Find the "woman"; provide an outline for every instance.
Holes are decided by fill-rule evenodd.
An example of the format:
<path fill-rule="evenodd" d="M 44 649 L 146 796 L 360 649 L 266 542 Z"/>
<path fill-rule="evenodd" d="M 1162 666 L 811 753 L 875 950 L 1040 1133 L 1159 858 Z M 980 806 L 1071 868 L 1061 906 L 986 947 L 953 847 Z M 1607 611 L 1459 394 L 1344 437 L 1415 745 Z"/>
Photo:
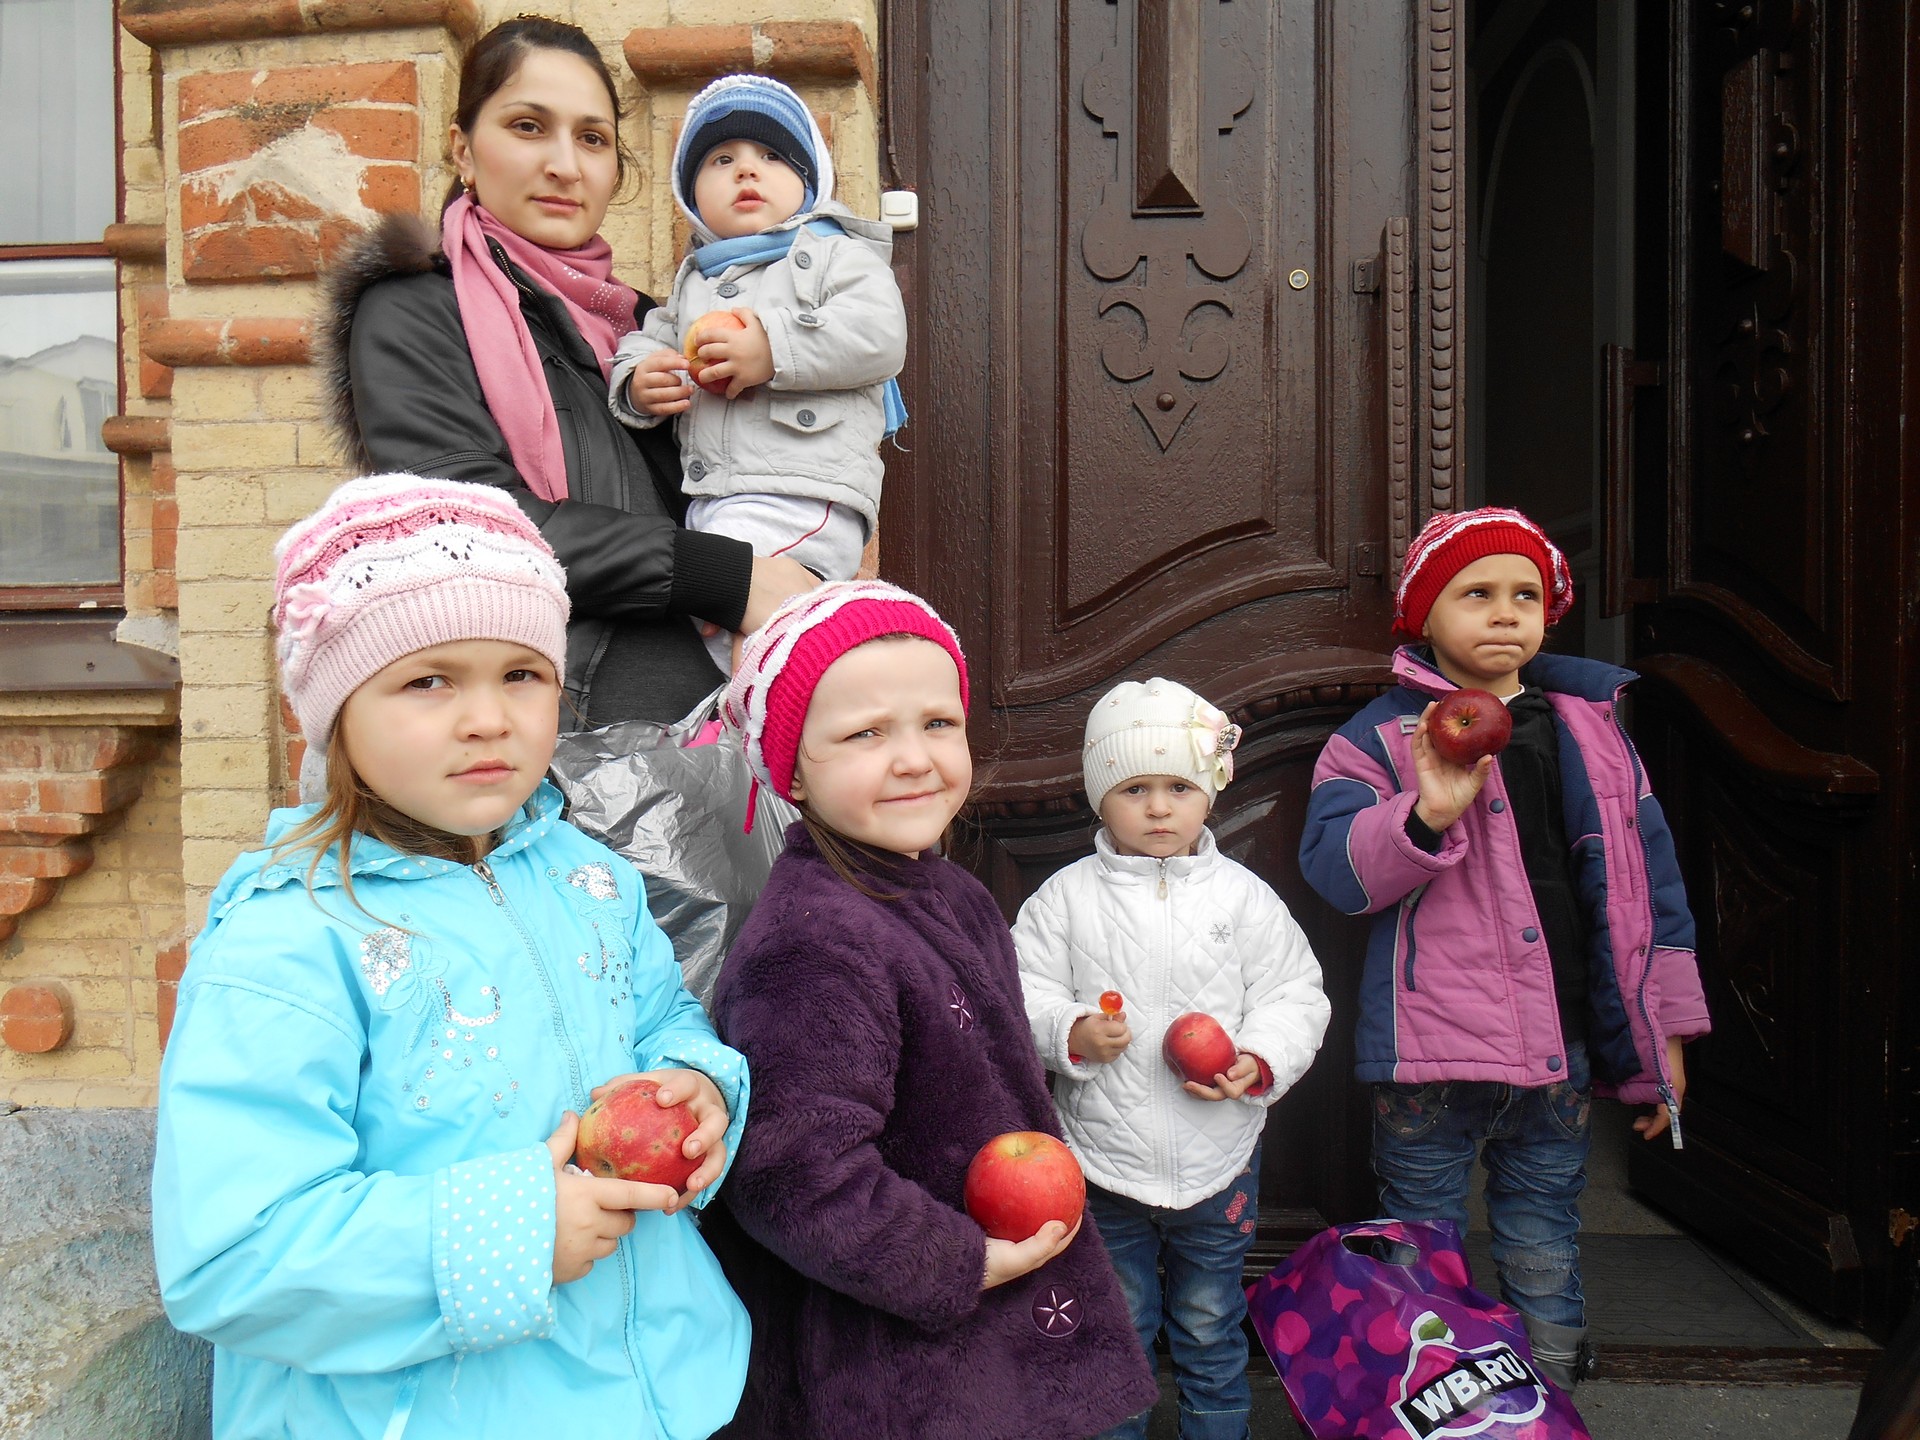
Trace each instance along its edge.
<path fill-rule="evenodd" d="M 755 630 L 783 597 L 814 584 L 814 577 L 788 558 L 756 558 L 744 542 L 684 530 L 678 459 L 670 433 L 627 431 L 607 411 L 606 373 L 614 347 L 655 302 L 612 278 L 610 249 L 597 231 L 628 164 L 617 134 L 622 112 L 611 76 L 588 37 L 573 25 L 522 16 L 497 26 L 477 42 L 464 61 L 449 148 L 458 179 L 437 233 L 411 216 L 387 216 L 347 252 L 328 280 L 330 387 L 334 424 L 359 472 L 402 471 L 500 485 L 527 511 L 565 566 L 572 609 L 565 686 L 584 727 L 635 718 L 677 720 L 719 683 L 693 622 L 733 631 Z"/>

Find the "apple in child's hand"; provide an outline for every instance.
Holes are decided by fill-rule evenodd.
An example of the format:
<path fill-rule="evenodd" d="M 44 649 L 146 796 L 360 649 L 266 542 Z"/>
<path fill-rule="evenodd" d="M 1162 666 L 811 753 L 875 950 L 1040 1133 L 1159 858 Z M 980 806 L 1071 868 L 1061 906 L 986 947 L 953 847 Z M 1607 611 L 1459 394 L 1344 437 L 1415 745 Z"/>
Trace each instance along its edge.
<path fill-rule="evenodd" d="M 707 367 L 698 354 L 700 345 L 719 338 L 719 332 L 725 330 L 745 330 L 745 322 L 731 311 L 707 312 L 692 323 L 687 332 L 684 349 L 689 377 L 693 383 L 709 393 L 724 397 L 730 381 L 725 379 L 702 380 L 702 374 Z"/>
<path fill-rule="evenodd" d="M 964 1208 L 990 1237 L 1015 1242 L 1028 1240 L 1050 1220 L 1060 1220 L 1071 1230 L 1083 1213 L 1086 1191 L 1084 1176 L 1076 1159 L 1065 1143 L 1043 1132 L 1019 1131 L 999 1135 L 982 1146 L 969 1165 L 964 1182 Z"/>
<path fill-rule="evenodd" d="M 1464 688 L 1454 691 L 1438 700 L 1427 718 L 1427 736 L 1435 752 L 1445 761 L 1463 767 L 1471 767 L 1483 756 L 1500 754 L 1512 735 L 1512 720 L 1507 708 L 1499 698 L 1482 689 Z"/>
<path fill-rule="evenodd" d="M 594 1175 L 670 1186 L 677 1193 L 682 1192 L 701 1161 L 685 1157 L 682 1147 L 698 1126 L 687 1101 L 661 1106 L 656 1097 L 661 1085 L 653 1080 L 638 1076 L 608 1091 L 588 1105 L 580 1117 L 575 1163 Z"/>
<path fill-rule="evenodd" d="M 1201 1012 L 1189 1012 L 1176 1018 L 1168 1028 L 1163 1041 L 1163 1054 L 1168 1064 L 1190 1082 L 1203 1085 L 1213 1085 L 1216 1076 L 1226 1074 L 1236 1062 L 1238 1051 L 1233 1041 L 1215 1019 Z"/>
<path fill-rule="evenodd" d="M 1119 1014 L 1124 1008 L 1124 1000 L 1120 992 L 1113 990 L 1103 991 L 1098 1000 L 1099 1008 L 1104 1015 L 1111 1017 Z"/>

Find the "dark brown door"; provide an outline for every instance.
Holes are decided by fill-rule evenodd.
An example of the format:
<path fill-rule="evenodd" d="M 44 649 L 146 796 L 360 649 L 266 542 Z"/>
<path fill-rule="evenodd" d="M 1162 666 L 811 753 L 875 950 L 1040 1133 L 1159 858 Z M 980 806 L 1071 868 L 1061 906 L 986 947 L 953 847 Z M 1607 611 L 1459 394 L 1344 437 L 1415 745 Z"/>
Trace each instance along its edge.
<path fill-rule="evenodd" d="M 1314 1071 L 1269 1122 L 1263 1190 L 1267 1219 L 1284 1231 L 1372 1212 L 1363 1111 L 1348 1077 L 1361 927 L 1334 918 L 1300 881 L 1296 850 L 1312 764 L 1328 732 L 1386 682 L 1391 569 L 1424 511 L 1451 502 L 1457 468 L 1456 7 L 1336 0 L 1026 0 L 1013 4 L 902 0 L 887 9 L 887 134 L 895 181 L 919 190 L 923 224 L 899 246 L 911 317 L 908 453 L 890 457 L 882 573 L 924 591 L 959 628 L 977 670 L 974 728 L 980 779 L 969 857 L 1011 913 L 1043 878 L 1090 846 L 1078 751 L 1087 708 L 1115 680 L 1164 674 L 1192 685 L 1248 726 L 1237 779 L 1215 817 L 1222 844 L 1278 888 L 1310 931 L 1326 970 L 1336 1020 Z"/>
<path fill-rule="evenodd" d="M 1866 0 L 1827 4 L 1710 2 L 1643 8 L 1646 47 L 1643 165 L 1666 178 L 1666 249 L 1644 257 L 1646 311 L 1666 313 L 1665 355 L 1614 356 L 1613 601 L 1630 612 L 1639 686 L 1634 726 L 1681 845 L 1716 1031 L 1691 1051 L 1685 1151 L 1636 1146 L 1631 1182 L 1764 1275 L 1823 1310 L 1884 1330 L 1903 1307 L 1913 1271 L 1916 1126 L 1914 735 L 1917 503 L 1911 417 L 1915 395 L 1913 117 L 1907 69 L 1916 39 L 1913 7 Z"/>

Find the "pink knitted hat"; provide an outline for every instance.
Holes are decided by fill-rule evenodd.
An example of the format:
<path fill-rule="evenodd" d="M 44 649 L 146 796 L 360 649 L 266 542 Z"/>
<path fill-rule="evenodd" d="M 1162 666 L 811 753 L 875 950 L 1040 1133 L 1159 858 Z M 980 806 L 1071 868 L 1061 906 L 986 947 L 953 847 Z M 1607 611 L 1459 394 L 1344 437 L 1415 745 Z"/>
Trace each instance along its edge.
<path fill-rule="evenodd" d="M 956 663 L 963 709 L 969 698 L 968 666 L 955 633 L 923 599 L 880 580 L 829 582 L 785 601 L 762 628 L 748 637 L 721 707 L 724 722 L 743 737 L 745 757 L 756 778 L 792 803 L 791 786 L 805 717 L 818 681 L 833 662 L 857 646 L 885 636 L 904 634 L 931 640 L 946 650 Z"/>
<path fill-rule="evenodd" d="M 1474 562 L 1494 554 L 1517 554 L 1534 562 L 1547 589 L 1545 622 L 1550 626 L 1565 615 L 1575 599 L 1570 570 L 1564 555 L 1537 525 L 1515 509 L 1486 507 L 1460 512 L 1442 512 L 1432 516 L 1409 546 L 1395 600 L 1394 629 L 1414 640 L 1421 640 L 1430 608 L 1454 576 Z"/>
<path fill-rule="evenodd" d="M 291 527 L 277 543 L 274 620 L 283 689 L 311 746 L 324 751 L 339 710 L 357 687 L 388 664 L 415 651 L 466 638 L 519 642 L 545 656 L 564 674 L 568 604 L 564 572 L 535 526 L 505 493 L 493 486 L 398 474 L 363 477 L 340 485 L 316 513 Z"/>

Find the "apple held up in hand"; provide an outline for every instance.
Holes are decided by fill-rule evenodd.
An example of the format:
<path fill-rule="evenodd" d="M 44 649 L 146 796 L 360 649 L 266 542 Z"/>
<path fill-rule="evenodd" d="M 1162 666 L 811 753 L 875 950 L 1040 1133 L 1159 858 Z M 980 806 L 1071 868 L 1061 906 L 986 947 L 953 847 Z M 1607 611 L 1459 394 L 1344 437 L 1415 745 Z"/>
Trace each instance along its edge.
<path fill-rule="evenodd" d="M 683 1145 L 698 1126 L 687 1101 L 665 1106 L 657 1103 L 658 1082 L 639 1076 L 606 1092 L 587 1107 L 580 1117 L 575 1163 L 594 1175 L 670 1186 L 675 1192 L 682 1192 L 700 1162 L 683 1155 Z"/>
<path fill-rule="evenodd" d="M 1497 755 L 1506 746 L 1512 734 L 1512 720 L 1507 708 L 1499 698 L 1484 690 L 1463 687 L 1437 700 L 1427 719 L 1427 736 L 1435 752 L 1448 763 L 1471 768 L 1482 756 Z"/>
<path fill-rule="evenodd" d="M 1201 1012 L 1189 1012 L 1176 1018 L 1168 1028 L 1163 1041 L 1163 1054 L 1168 1064 L 1188 1082 L 1212 1086 L 1216 1077 L 1230 1071 L 1237 1059 L 1238 1051 L 1233 1041 L 1214 1018 Z"/>
<path fill-rule="evenodd" d="M 999 1135 L 982 1146 L 969 1165 L 964 1182 L 964 1209 L 990 1237 L 1015 1242 L 1028 1240 L 1050 1220 L 1060 1220 L 1070 1229 L 1079 1221 L 1085 1205 L 1086 1188 L 1083 1174 L 1075 1157 L 1063 1142 L 1042 1132 L 1020 1131 Z"/>
<path fill-rule="evenodd" d="M 702 375 L 707 366 L 697 352 L 702 344 L 721 338 L 722 331 L 746 329 L 745 322 L 731 311 L 713 311 L 701 316 L 688 328 L 683 351 L 688 363 L 687 367 L 690 381 L 709 393 L 724 397 L 730 382 L 725 379 L 703 379 Z"/>

